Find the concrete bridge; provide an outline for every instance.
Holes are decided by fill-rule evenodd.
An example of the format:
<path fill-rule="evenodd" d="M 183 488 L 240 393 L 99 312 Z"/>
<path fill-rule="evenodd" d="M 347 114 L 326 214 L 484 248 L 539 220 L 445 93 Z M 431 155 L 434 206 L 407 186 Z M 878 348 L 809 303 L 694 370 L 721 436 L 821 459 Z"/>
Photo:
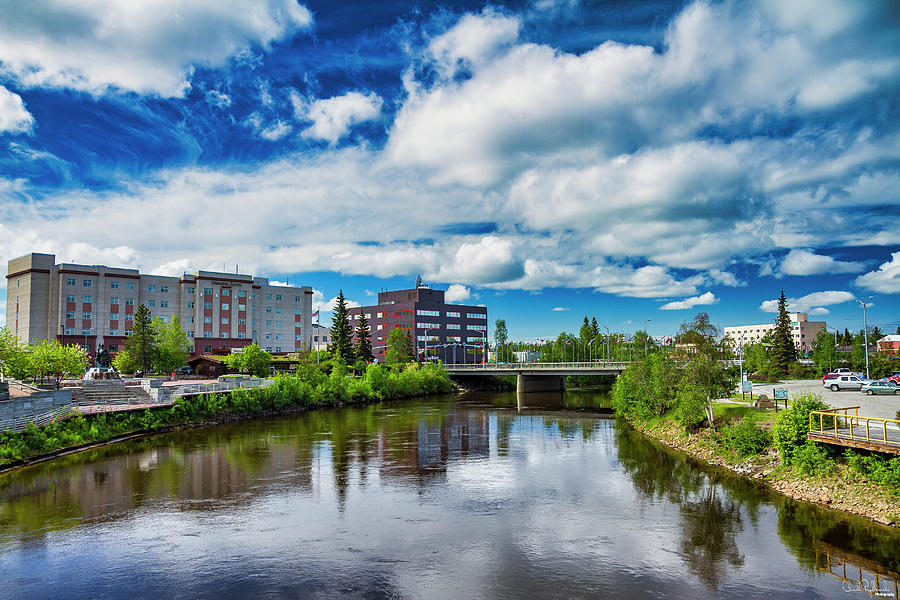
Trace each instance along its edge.
<path fill-rule="evenodd" d="M 465 377 L 511 375 L 517 375 L 517 393 L 535 392 L 560 391 L 566 389 L 564 384 L 566 375 L 618 375 L 632 363 L 628 362 L 618 362 L 590 361 L 592 362 L 526 363 L 444 364 L 445 368 L 451 377 Z"/>

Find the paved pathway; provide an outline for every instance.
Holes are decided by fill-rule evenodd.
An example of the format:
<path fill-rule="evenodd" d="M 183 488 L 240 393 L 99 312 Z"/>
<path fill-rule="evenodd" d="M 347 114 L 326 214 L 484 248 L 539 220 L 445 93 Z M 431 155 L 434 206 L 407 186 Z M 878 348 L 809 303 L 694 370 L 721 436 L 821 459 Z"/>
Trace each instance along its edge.
<path fill-rule="evenodd" d="M 787 388 L 789 397 L 799 393 L 812 392 L 819 394 L 824 402 L 830 406 L 836 408 L 854 406 L 860 407 L 858 412 L 860 416 L 874 417 L 888 419 L 897 419 L 897 412 L 900 408 L 900 396 L 888 395 L 877 395 L 869 396 L 858 391 L 847 390 L 835 392 L 823 387 L 821 379 L 814 380 L 785 380 L 781 383 L 775 384 L 754 384 L 753 388 L 754 398 L 761 393 L 766 394 L 771 399 L 773 395 L 773 388 Z"/>

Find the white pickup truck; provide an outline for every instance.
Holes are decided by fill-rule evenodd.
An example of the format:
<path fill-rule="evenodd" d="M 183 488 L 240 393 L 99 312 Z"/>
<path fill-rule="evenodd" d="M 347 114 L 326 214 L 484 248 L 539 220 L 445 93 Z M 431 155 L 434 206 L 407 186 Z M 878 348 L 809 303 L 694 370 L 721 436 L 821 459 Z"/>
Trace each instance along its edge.
<path fill-rule="evenodd" d="M 834 378 L 830 378 L 823 382 L 823 387 L 828 388 L 835 392 L 843 389 L 860 390 L 864 382 L 861 378 L 850 374 L 842 374 L 839 376 Z"/>

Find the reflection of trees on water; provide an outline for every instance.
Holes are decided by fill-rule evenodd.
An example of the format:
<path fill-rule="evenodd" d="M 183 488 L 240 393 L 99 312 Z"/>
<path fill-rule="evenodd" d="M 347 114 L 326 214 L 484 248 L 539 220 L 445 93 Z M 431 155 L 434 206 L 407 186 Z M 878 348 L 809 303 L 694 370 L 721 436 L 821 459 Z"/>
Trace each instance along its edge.
<path fill-rule="evenodd" d="M 706 585 L 717 588 L 726 565 L 737 568 L 743 564 L 743 557 L 737 546 L 736 537 L 743 529 L 741 510 L 743 503 L 740 498 L 704 472 L 673 453 L 656 446 L 624 423 L 616 428 L 616 441 L 619 460 L 638 492 L 647 499 L 663 499 L 680 506 L 681 530 L 680 552 L 686 567 Z"/>

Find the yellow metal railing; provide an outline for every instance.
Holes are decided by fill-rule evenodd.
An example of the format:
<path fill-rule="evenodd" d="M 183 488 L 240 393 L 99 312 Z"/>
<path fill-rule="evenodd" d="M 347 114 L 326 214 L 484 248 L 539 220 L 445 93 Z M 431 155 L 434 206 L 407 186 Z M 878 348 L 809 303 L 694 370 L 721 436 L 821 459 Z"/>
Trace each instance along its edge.
<path fill-rule="evenodd" d="M 859 417 L 858 412 L 859 406 L 832 409 L 811 411 L 810 416 L 809 431 L 824 434 L 833 434 L 837 437 L 848 439 L 854 439 L 900 446 L 900 440 L 888 440 L 888 422 L 900 427 L 900 420 L 869 417 Z M 864 434 L 860 431 L 854 431 L 854 428 L 860 428 L 864 422 Z M 854 411 L 852 415 L 848 411 Z M 874 422 L 875 427 L 871 427 Z"/>

